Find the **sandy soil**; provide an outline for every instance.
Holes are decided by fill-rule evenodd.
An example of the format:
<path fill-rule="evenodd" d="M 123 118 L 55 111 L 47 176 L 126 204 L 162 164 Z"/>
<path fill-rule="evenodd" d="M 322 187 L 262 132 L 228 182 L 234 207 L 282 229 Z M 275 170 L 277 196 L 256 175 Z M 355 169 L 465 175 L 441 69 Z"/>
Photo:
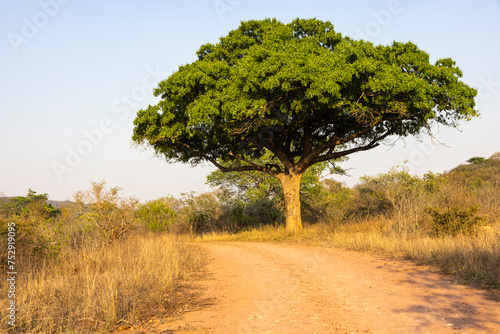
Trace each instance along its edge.
<path fill-rule="evenodd" d="M 194 282 L 189 291 L 197 296 L 195 303 L 187 303 L 183 312 L 159 324 L 136 329 L 135 333 L 375 333 L 500 333 L 500 293 L 461 285 L 431 269 L 406 262 L 386 259 L 367 254 L 337 249 L 257 243 L 204 243 L 199 246 L 206 252 L 207 260 L 201 279 Z"/>

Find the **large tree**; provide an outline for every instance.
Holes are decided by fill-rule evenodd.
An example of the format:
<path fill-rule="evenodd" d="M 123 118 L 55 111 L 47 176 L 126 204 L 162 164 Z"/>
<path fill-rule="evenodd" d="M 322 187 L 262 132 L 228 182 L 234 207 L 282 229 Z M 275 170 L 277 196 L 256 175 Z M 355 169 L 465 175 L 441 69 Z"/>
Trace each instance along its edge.
<path fill-rule="evenodd" d="M 354 40 L 335 32 L 332 24 L 314 19 L 297 19 L 287 25 L 274 19 L 242 22 L 239 28 L 230 32 L 216 44 L 203 44 L 198 52 L 196 61 L 180 67 L 154 90 L 154 95 L 162 97 L 158 104 L 139 111 L 135 120 L 133 139 L 136 143 L 149 145 L 169 162 L 198 163 L 207 160 L 224 172 L 237 171 L 261 171 L 280 179 L 285 198 L 287 231 L 298 231 L 302 229 L 299 194 L 300 180 L 305 171 L 312 165 L 374 148 L 391 136 L 417 136 L 430 130 L 433 123 L 452 126 L 478 115 L 473 102 L 477 92 L 461 81 L 462 73 L 453 60 L 446 58 L 430 64 L 429 55 L 410 42 L 402 43 L 394 42 L 391 46 L 378 45 L 362 40 Z"/>

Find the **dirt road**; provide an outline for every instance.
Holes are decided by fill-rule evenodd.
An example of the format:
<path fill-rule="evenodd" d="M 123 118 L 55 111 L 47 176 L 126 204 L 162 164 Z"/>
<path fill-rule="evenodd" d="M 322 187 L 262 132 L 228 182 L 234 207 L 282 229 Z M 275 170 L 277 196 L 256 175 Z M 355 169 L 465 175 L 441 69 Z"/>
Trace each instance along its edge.
<path fill-rule="evenodd" d="M 182 314 L 155 328 L 157 333 L 393 333 L 500 333 L 500 293 L 481 290 L 457 284 L 451 279 L 427 268 L 400 261 L 390 260 L 350 251 L 301 246 L 294 246 L 260 243 L 204 243 L 200 245 L 208 257 L 204 278 L 195 284 L 201 293 L 198 308 Z"/>

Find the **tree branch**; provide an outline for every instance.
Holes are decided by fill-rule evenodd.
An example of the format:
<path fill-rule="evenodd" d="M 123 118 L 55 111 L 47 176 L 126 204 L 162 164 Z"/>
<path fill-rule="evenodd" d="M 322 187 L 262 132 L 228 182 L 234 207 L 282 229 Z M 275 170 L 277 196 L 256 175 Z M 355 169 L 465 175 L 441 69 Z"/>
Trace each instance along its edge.
<path fill-rule="evenodd" d="M 258 165 L 247 159 L 236 155 L 229 151 L 229 155 L 236 159 L 240 160 L 250 165 L 246 166 L 224 167 L 225 168 L 220 170 L 224 172 L 239 171 L 250 171 L 252 170 L 261 171 L 273 176 L 276 176 L 281 170 L 279 166 L 277 165 L 273 165 L 279 171 L 275 171 L 268 167 L 264 166 Z"/>
<path fill-rule="evenodd" d="M 376 147 L 380 145 L 379 142 L 384 139 L 390 135 L 394 132 L 394 128 L 391 128 L 382 135 L 375 138 L 367 144 L 363 146 L 358 147 L 343 151 L 330 153 L 316 157 L 310 165 L 306 167 L 306 168 L 313 164 L 321 162 L 339 158 L 347 155 L 361 151 L 365 151 Z"/>
<path fill-rule="evenodd" d="M 279 166 L 274 165 L 278 167 L 278 172 L 273 171 L 271 168 L 263 166 L 258 165 L 252 162 L 247 159 L 237 156 L 231 153 L 228 154 L 234 158 L 243 161 L 250 164 L 246 166 L 242 166 L 226 167 L 217 162 L 217 160 L 205 154 L 198 152 L 191 147 L 187 144 L 179 142 L 179 144 L 185 147 L 193 153 L 193 155 L 197 156 L 210 162 L 219 169 L 223 172 L 229 172 L 252 171 L 261 171 L 269 174 L 273 176 L 277 175 L 279 171 Z"/>
<path fill-rule="evenodd" d="M 290 168 L 291 163 L 284 152 L 278 147 L 274 140 L 274 138 L 270 138 L 264 142 L 263 139 L 261 142 L 251 138 L 246 139 L 252 144 L 258 147 L 260 146 L 268 150 L 276 156 L 286 168 Z M 275 164 L 266 164 L 269 166 L 274 166 L 278 172 L 282 172 L 280 167 Z M 251 162 L 235 156 L 233 157 L 251 164 Z"/>
<path fill-rule="evenodd" d="M 304 123 L 304 134 L 302 142 L 303 142 L 303 151 L 302 156 L 307 156 L 311 151 L 312 131 L 310 124 L 310 122 L 306 119 Z"/>
<path fill-rule="evenodd" d="M 361 135 L 365 134 L 372 130 L 375 126 L 381 122 L 379 119 L 370 125 L 366 128 L 355 133 L 345 138 L 341 139 L 337 136 L 333 136 L 328 140 L 317 148 L 312 151 L 307 155 L 302 157 L 298 163 L 300 165 L 299 169 L 304 170 L 310 166 L 315 163 L 315 159 L 321 154 L 328 149 L 331 151 L 337 146 L 348 142 L 356 138 Z"/>

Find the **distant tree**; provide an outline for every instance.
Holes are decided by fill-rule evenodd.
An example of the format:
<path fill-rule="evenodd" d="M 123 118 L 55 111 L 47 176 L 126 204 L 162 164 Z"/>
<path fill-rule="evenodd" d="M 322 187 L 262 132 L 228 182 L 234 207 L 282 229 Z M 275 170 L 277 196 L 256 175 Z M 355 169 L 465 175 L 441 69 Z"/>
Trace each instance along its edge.
<path fill-rule="evenodd" d="M 451 58 L 440 59 L 434 64 L 429 63 L 429 55 L 410 42 L 376 46 L 369 42 L 345 37 L 335 31 L 331 23 L 313 19 L 297 19 L 287 25 L 273 19 L 242 22 L 239 28 L 230 32 L 216 44 L 204 44 L 197 53 L 199 59 L 181 67 L 154 90 L 155 95 L 161 97 L 161 101 L 137 113 L 133 137 L 135 143 L 149 145 L 169 162 L 181 162 L 195 165 L 207 160 L 224 172 L 238 172 L 261 171 L 278 179 L 282 185 L 285 201 L 287 231 L 302 231 L 299 194 L 301 179 L 307 169 L 316 164 L 374 148 L 391 136 L 398 137 L 415 136 L 429 132 L 433 123 L 452 126 L 478 115 L 474 101 L 477 91 L 461 82 L 462 73 Z"/>
<path fill-rule="evenodd" d="M 8 199 L 2 207 L 1 210 L 5 213 L 11 216 L 22 216 L 26 218 L 34 219 L 42 217 L 48 218 L 55 217 L 61 213 L 61 211 L 52 205 L 47 203 L 48 198 L 48 194 L 36 194 L 36 192 L 29 188 L 27 196 L 19 196 Z"/>
<path fill-rule="evenodd" d="M 484 164 L 488 162 L 488 159 L 487 159 L 483 157 L 473 157 L 469 159 L 468 158 L 467 162 L 473 164 L 479 165 Z"/>
<path fill-rule="evenodd" d="M 346 187 L 340 182 L 328 177 L 328 175 L 322 175 L 321 178 L 317 178 L 314 182 L 308 184 L 312 185 L 306 188 L 302 187 L 300 194 L 301 203 L 302 219 L 309 223 L 326 222 L 332 225 L 337 225 L 345 220 L 351 211 L 351 205 L 352 193 L 350 188 Z M 317 165 L 315 165 L 307 171 L 302 180 L 307 179 L 307 173 Z"/>
<path fill-rule="evenodd" d="M 236 198 L 246 203 L 253 201 L 259 198 L 265 198 L 274 199 L 282 197 L 282 191 L 278 180 L 268 174 L 257 171 L 250 171 L 225 173 L 219 170 L 217 170 L 207 175 L 207 184 L 215 188 L 219 188 L 225 193 L 228 198 Z"/>

